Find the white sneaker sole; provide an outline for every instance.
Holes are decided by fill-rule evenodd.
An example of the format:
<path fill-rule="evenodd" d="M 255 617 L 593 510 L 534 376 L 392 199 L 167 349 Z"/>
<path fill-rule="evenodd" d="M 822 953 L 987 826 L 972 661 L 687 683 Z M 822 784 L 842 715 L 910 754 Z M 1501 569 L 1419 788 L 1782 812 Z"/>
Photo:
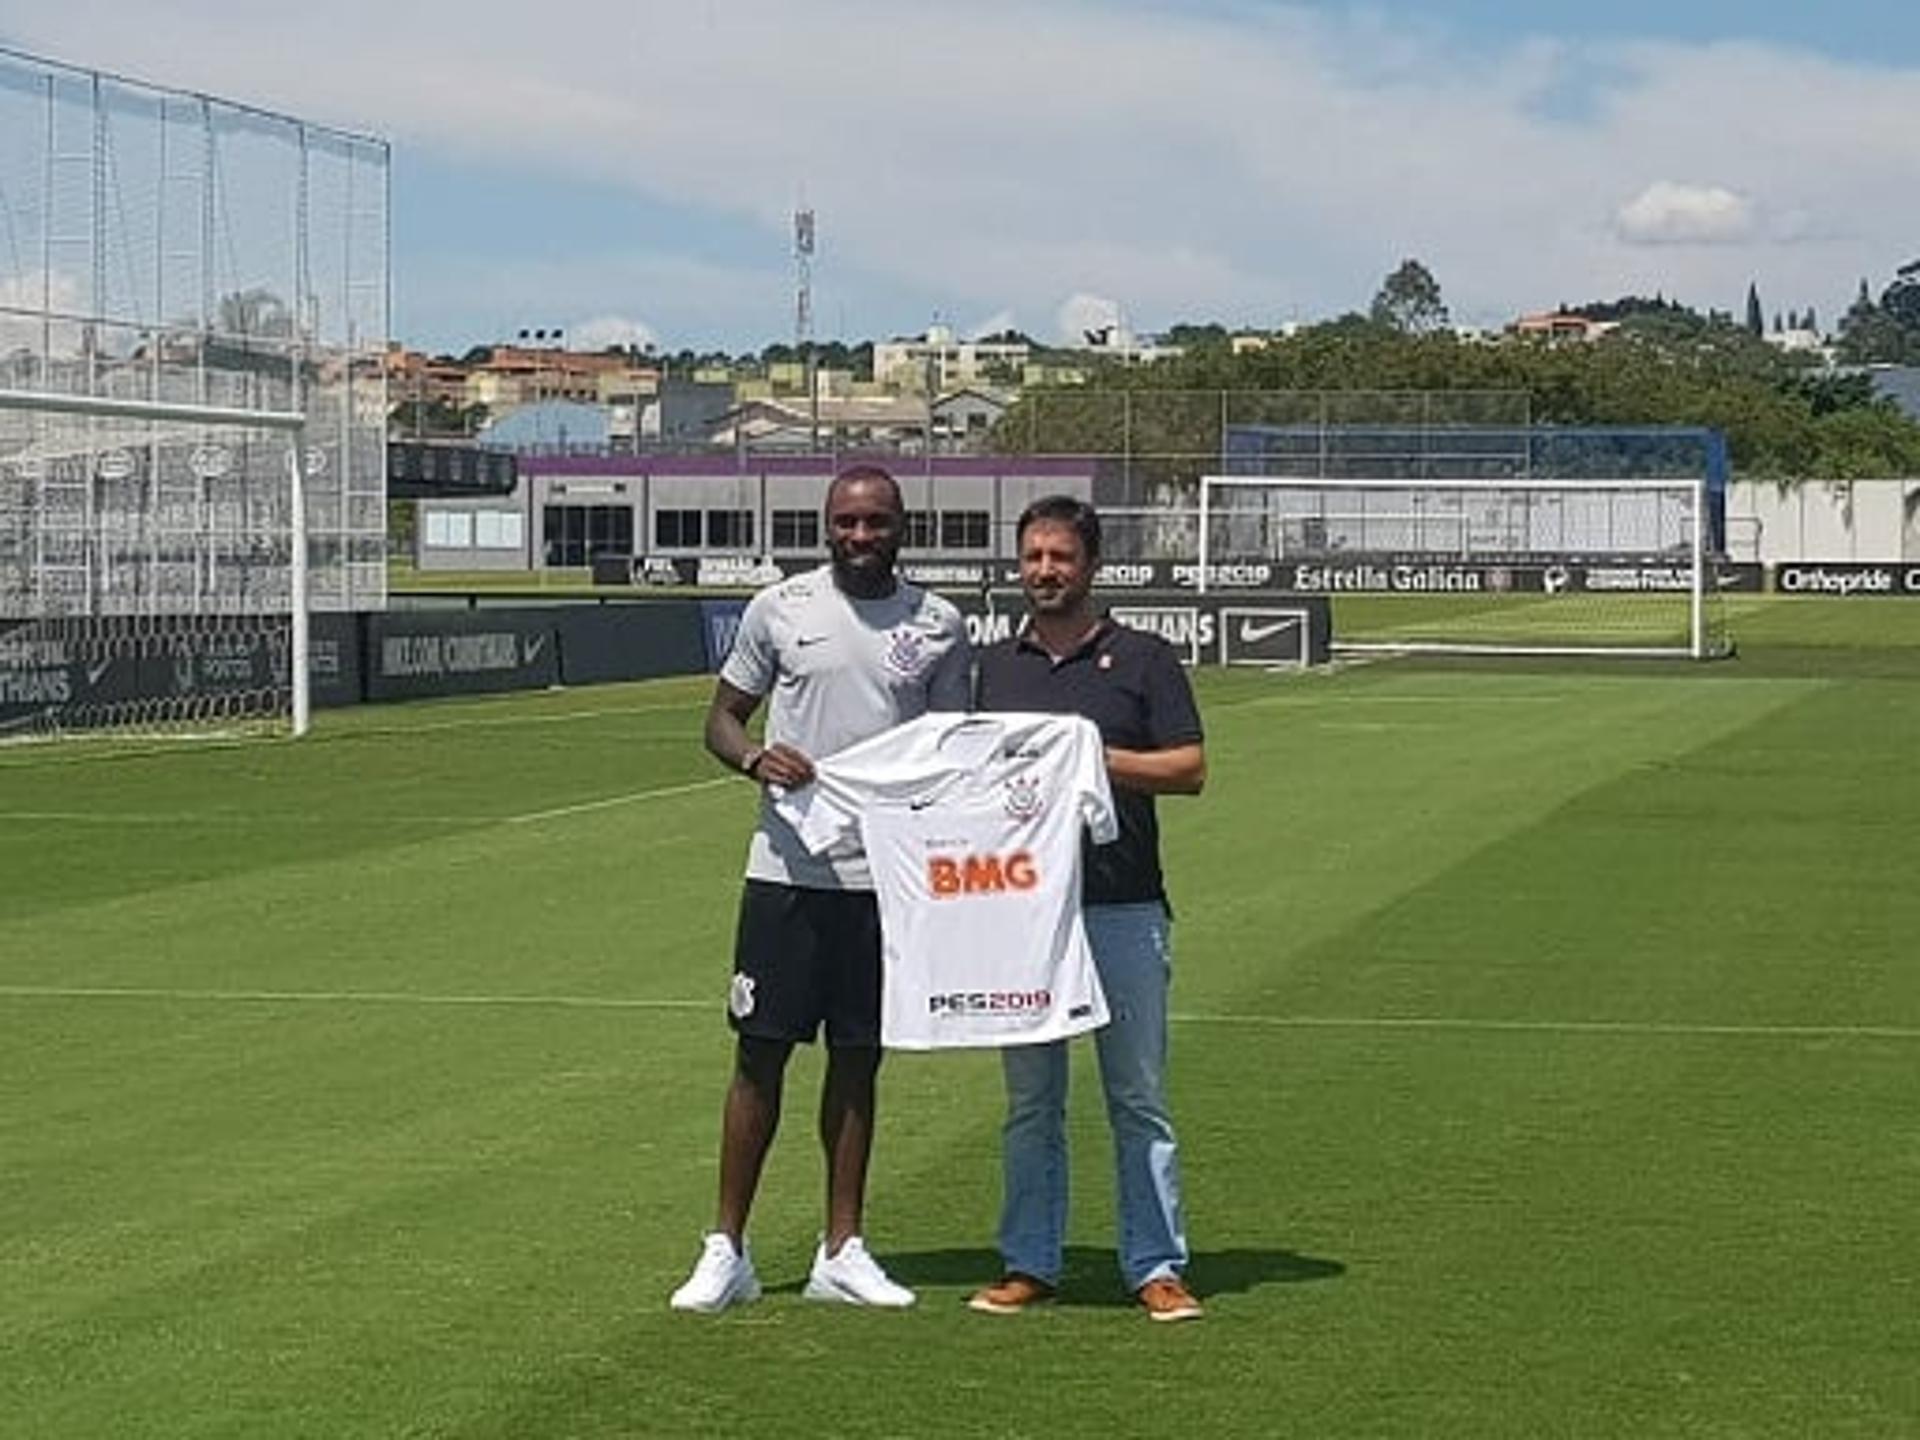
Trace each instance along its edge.
<path fill-rule="evenodd" d="M 918 1299 L 910 1293 L 905 1300 L 876 1300 L 867 1298 L 830 1282 L 810 1277 L 802 1293 L 805 1299 L 826 1303 L 835 1303 L 867 1308 L 886 1309 L 911 1309 Z"/>
<path fill-rule="evenodd" d="M 677 1295 L 670 1298 L 669 1305 L 671 1310 L 683 1313 L 714 1314 L 734 1306 L 758 1301 L 763 1291 L 756 1279 L 728 1293 L 714 1301 L 683 1300 Z"/>

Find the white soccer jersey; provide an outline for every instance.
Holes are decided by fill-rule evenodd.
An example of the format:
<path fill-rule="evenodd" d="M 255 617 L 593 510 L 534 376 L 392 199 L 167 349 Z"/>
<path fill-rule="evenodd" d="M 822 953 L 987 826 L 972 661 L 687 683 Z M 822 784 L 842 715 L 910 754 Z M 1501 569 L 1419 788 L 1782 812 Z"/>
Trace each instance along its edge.
<path fill-rule="evenodd" d="M 927 714 L 816 762 L 816 782 L 781 796 L 775 804 L 810 850 L 823 850 L 853 834 L 862 837 L 875 880 L 883 932 L 882 1044 L 892 1049 L 923 1049 L 999 1046 L 1056 1040 L 1099 1027 L 1109 1019 L 1081 919 L 1080 841 L 1084 825 L 1098 844 L 1113 841 L 1118 829 L 1098 729 L 1073 714 Z"/>

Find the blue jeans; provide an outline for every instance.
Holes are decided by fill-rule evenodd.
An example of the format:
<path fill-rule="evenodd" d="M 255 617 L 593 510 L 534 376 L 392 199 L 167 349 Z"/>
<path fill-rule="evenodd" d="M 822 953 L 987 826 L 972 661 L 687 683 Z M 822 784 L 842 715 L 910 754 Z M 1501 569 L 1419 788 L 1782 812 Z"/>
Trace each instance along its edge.
<path fill-rule="evenodd" d="M 1188 1260 L 1176 1142 L 1166 1103 L 1164 1082 L 1171 955 L 1169 917 L 1163 904 L 1155 903 L 1086 906 L 1083 915 L 1096 966 L 1113 1019 L 1094 1035 L 1115 1153 L 1119 1259 L 1123 1282 L 1131 1291 L 1156 1278 L 1181 1274 Z M 1005 1266 L 1053 1284 L 1060 1278 L 1067 1220 L 1069 1171 L 1065 1122 L 1069 1064 L 1066 1042 L 1009 1047 L 1001 1051 L 1009 1104 L 1003 1131 L 1005 1178 L 999 1242 Z"/>

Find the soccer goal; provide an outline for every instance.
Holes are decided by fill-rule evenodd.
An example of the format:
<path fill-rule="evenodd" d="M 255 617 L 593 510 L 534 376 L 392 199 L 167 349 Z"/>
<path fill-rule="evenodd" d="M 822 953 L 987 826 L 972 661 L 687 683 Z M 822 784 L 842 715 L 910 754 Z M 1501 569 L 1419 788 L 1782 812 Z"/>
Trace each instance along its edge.
<path fill-rule="evenodd" d="M 1230 582 L 1336 596 L 1333 647 L 1338 652 L 1415 652 L 1705 658 L 1727 652 L 1729 644 L 1714 582 L 1715 551 L 1707 483 L 1700 478 L 1407 480 L 1210 475 L 1201 480 L 1198 537 L 1199 588 Z"/>
<path fill-rule="evenodd" d="M 0 738 L 93 731 L 230 734 L 260 728 L 304 734 L 309 722 L 306 469 L 311 462 L 303 413 L 0 389 Z"/>
<path fill-rule="evenodd" d="M 318 659 L 338 660 L 325 629 L 336 615 L 384 608 L 386 593 L 386 338 L 389 326 L 388 146 L 380 139 L 0 48 L 0 467 L 0 738 L 97 731 L 184 734 L 305 731 L 309 712 L 308 612 L 322 617 Z"/>

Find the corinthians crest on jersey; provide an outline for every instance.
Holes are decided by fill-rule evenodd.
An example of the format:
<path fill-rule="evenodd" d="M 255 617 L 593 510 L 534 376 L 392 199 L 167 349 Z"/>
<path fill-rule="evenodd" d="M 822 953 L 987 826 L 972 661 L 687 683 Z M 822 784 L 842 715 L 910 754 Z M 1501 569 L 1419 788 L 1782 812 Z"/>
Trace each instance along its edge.
<path fill-rule="evenodd" d="M 931 661 L 931 647 L 926 635 L 911 625 L 900 625 L 890 632 L 883 658 L 888 668 L 897 674 L 910 678 L 918 676 Z"/>
<path fill-rule="evenodd" d="M 1010 778 L 1004 785 L 1006 813 L 1015 820 L 1024 821 L 1032 820 L 1040 814 L 1045 802 L 1038 776 L 1024 775 Z"/>

